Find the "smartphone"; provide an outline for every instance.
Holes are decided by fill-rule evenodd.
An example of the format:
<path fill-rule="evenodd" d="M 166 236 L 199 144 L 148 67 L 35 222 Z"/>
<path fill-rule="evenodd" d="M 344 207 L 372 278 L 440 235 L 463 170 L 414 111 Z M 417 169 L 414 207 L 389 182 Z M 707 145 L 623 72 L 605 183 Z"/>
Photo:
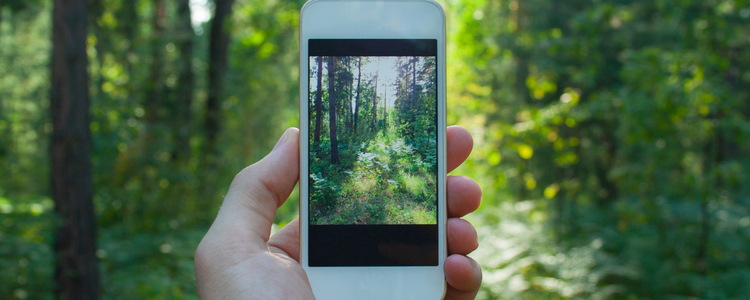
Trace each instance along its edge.
<path fill-rule="evenodd" d="M 440 5 L 432 1 L 348 1 L 314 0 L 305 4 L 300 14 L 300 215 L 301 261 L 317 299 L 441 299 L 446 291 L 443 264 L 446 255 L 445 147 L 445 15 Z"/>

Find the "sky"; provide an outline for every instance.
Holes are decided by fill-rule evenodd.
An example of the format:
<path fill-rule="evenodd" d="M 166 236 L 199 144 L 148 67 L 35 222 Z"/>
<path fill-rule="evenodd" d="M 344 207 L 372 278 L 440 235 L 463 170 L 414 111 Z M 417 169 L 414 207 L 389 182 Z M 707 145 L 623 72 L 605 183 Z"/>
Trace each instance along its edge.
<path fill-rule="evenodd" d="M 387 96 L 388 107 L 393 107 L 396 96 L 396 87 L 394 83 L 396 82 L 398 76 L 396 63 L 398 57 L 372 57 L 372 61 L 368 64 L 364 65 L 362 69 L 363 74 L 377 74 L 379 75 L 377 92 L 378 90 L 379 99 L 383 99 Z"/>
<path fill-rule="evenodd" d="M 201 24 L 208 21 L 212 14 L 212 4 L 207 0 L 190 0 L 191 18 L 193 27 L 197 34 L 202 34 L 203 29 L 201 28 Z"/>
<path fill-rule="evenodd" d="M 383 56 L 381 57 L 363 57 L 362 63 L 362 76 L 368 80 L 374 77 L 375 73 L 379 75 L 377 91 L 379 100 L 378 104 L 379 108 L 383 106 L 383 99 L 387 99 L 387 104 L 389 108 L 393 108 L 396 98 L 397 88 L 396 84 L 398 79 L 398 56 Z M 356 66 L 353 70 L 353 85 L 356 89 L 356 80 L 359 75 Z M 314 68 L 318 67 L 315 65 L 317 57 L 310 57 L 310 66 Z M 310 87 L 314 89 L 315 78 L 310 78 Z M 324 61 L 323 68 L 324 74 L 328 74 L 327 65 Z M 354 109 L 356 99 L 353 98 L 351 104 Z M 422 68 L 422 62 L 417 64 L 417 68 Z"/>
<path fill-rule="evenodd" d="M 363 77 L 368 79 L 373 78 L 375 74 L 379 75 L 377 91 L 379 100 L 378 105 L 380 107 L 384 106 L 382 100 L 387 98 L 387 103 L 388 107 L 392 108 L 396 98 L 396 87 L 394 83 L 396 82 L 398 76 L 397 71 L 397 61 L 398 57 L 368 57 L 367 61 L 363 56 L 362 75 Z M 353 77 L 353 84 L 356 89 L 356 80 L 359 75 L 356 71 L 355 67 Z M 310 66 L 315 68 L 315 57 L 310 57 Z M 328 74 L 327 65 L 324 61 L 323 68 L 324 74 Z M 354 103 L 356 99 L 352 98 L 352 105 L 354 108 Z M 310 78 L 312 84 L 314 84 L 314 78 Z"/>

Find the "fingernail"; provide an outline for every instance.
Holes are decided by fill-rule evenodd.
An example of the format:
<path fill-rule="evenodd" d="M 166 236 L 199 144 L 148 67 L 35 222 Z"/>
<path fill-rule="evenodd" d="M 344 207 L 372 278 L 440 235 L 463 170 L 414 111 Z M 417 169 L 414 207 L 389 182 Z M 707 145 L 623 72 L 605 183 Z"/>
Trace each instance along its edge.
<path fill-rule="evenodd" d="M 272 151 L 274 151 L 282 145 L 284 144 L 287 139 L 289 129 L 288 128 L 280 138 L 275 146 Z"/>

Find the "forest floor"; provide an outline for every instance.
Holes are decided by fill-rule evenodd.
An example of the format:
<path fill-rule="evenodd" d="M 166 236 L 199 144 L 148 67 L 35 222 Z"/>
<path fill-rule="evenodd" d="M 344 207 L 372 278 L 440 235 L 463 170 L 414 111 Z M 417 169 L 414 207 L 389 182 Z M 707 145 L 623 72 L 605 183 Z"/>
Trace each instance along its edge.
<path fill-rule="evenodd" d="M 431 156 L 425 158 L 401 137 L 380 133 L 374 140 L 360 144 L 356 154 L 356 160 L 351 168 L 340 173 L 326 185 L 327 180 L 316 175 L 311 176 L 315 185 L 329 190 L 336 200 L 326 209 L 318 210 L 311 215 L 314 224 L 348 225 L 355 224 L 436 224 L 437 199 L 435 158 Z"/>

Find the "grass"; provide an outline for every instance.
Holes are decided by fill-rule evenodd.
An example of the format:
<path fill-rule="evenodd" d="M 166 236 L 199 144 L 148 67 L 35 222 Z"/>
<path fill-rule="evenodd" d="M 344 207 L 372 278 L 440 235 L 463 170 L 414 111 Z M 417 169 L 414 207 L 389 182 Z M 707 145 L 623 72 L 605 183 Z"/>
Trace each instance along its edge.
<path fill-rule="evenodd" d="M 330 176 L 324 177 L 323 172 L 311 173 L 311 180 L 313 184 L 313 192 L 310 197 L 313 204 L 311 218 L 313 224 L 436 224 L 437 217 L 436 174 L 436 167 L 434 163 L 425 162 L 420 154 L 402 138 L 394 135 L 379 133 L 375 138 L 349 150 L 355 152 L 349 154 L 356 158 L 350 168 L 329 172 Z"/>

